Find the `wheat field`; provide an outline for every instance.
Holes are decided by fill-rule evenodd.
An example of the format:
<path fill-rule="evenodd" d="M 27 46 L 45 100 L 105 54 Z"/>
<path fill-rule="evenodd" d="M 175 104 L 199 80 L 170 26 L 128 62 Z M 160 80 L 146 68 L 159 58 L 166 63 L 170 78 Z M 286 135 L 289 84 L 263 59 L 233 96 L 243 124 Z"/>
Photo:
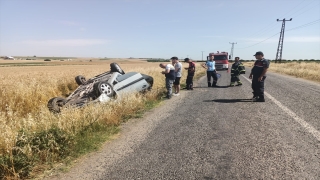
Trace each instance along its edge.
<path fill-rule="evenodd" d="M 319 82 L 320 82 L 320 70 L 319 72 L 320 67 L 320 63 L 312 62 L 307 62 L 309 63 L 303 62 L 293 62 L 281 63 L 277 63 L 271 62 L 268 71 L 269 71 L 292 76 L 299 78 L 307 79 L 312 81 Z M 253 67 L 254 62 L 244 62 L 245 67 L 246 66 Z"/>
<path fill-rule="evenodd" d="M 75 64 L 48 66 L 30 66 L 8 67 L 1 67 L 0 84 L 1 88 L 0 93 L 0 133 L 0 155 L 9 154 L 17 141 L 18 131 L 37 132 L 49 129 L 53 126 L 63 130 L 68 133 L 73 134 L 77 133 L 82 128 L 93 122 L 100 121 L 98 122 L 113 125 L 118 125 L 121 121 L 121 113 L 126 112 L 135 111 L 143 106 L 143 99 L 154 99 L 158 97 L 160 92 L 164 92 L 164 75 L 160 73 L 163 69 L 159 68 L 159 63 L 150 63 L 140 60 L 118 60 L 116 61 L 101 61 L 86 63 L 72 62 Z M 65 97 L 76 89 L 77 85 L 74 78 L 79 75 L 83 75 L 88 79 L 104 72 L 109 71 L 111 62 L 117 62 L 125 72 L 135 71 L 152 76 L 154 80 L 153 90 L 144 96 L 138 95 L 133 95 L 123 99 L 121 103 L 117 102 L 111 102 L 106 105 L 90 105 L 84 108 L 78 109 L 68 109 L 63 111 L 60 115 L 56 115 L 49 112 L 47 108 L 47 103 L 50 98 L 57 97 Z M 181 82 L 184 82 L 186 78 L 186 71 L 184 71 Z M 184 68 L 189 64 L 183 63 Z M 23 151 L 28 151 L 28 148 Z"/>

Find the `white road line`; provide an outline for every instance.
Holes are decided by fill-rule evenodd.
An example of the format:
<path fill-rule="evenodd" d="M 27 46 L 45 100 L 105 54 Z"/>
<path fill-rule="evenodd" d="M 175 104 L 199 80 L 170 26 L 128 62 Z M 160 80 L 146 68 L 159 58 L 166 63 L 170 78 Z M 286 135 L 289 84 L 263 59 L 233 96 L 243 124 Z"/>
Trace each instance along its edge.
<path fill-rule="evenodd" d="M 268 93 L 266 92 L 263 93 L 277 105 L 285 112 L 290 116 L 304 128 L 310 133 L 319 141 L 320 141 L 320 132 L 317 130 L 312 126 L 305 121 L 293 112 L 290 109 L 283 105 L 281 103 Z M 245 79 L 251 83 L 251 80 L 246 77 L 243 75 L 241 76 L 245 78 Z"/>

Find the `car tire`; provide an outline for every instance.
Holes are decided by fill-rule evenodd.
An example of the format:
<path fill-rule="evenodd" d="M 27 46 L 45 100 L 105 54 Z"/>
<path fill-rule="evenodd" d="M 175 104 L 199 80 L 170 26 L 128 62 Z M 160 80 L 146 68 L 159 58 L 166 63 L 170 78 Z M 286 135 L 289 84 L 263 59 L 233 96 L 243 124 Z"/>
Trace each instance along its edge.
<path fill-rule="evenodd" d="M 77 77 L 76 75 L 75 80 L 78 85 L 82 85 L 85 84 L 86 80 L 84 76 L 80 75 L 78 76 Z"/>
<path fill-rule="evenodd" d="M 59 113 L 61 112 L 61 108 L 65 105 L 66 101 L 66 99 L 61 97 L 55 97 L 51 99 L 48 102 L 47 106 L 49 110 L 50 111 L 54 113 Z"/>
<path fill-rule="evenodd" d="M 103 82 L 99 82 L 95 84 L 94 85 L 94 92 L 96 96 L 97 97 L 98 97 L 102 94 L 104 94 L 108 96 L 109 97 L 114 97 L 115 93 L 112 86 L 107 82 L 105 81 L 101 81 Z"/>
<path fill-rule="evenodd" d="M 111 72 L 117 72 L 121 74 L 125 74 L 125 73 L 120 66 L 116 63 L 112 63 L 110 64 Z"/>

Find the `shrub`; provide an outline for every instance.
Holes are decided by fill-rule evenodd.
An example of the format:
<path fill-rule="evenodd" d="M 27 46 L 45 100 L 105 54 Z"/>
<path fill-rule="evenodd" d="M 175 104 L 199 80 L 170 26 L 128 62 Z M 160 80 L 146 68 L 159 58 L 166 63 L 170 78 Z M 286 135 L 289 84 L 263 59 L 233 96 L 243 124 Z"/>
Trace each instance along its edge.
<path fill-rule="evenodd" d="M 52 61 L 50 59 L 46 59 L 43 61 Z"/>
<path fill-rule="evenodd" d="M 3 155 L 5 156 L 0 156 L 0 165 L 1 163 L 0 170 L 0 179 L 5 179 L 11 176 L 12 177 L 21 177 L 19 178 L 27 177 L 31 171 L 33 165 L 31 163 L 26 155 L 19 153 L 21 154 L 16 154 L 13 156 L 9 156 Z"/>

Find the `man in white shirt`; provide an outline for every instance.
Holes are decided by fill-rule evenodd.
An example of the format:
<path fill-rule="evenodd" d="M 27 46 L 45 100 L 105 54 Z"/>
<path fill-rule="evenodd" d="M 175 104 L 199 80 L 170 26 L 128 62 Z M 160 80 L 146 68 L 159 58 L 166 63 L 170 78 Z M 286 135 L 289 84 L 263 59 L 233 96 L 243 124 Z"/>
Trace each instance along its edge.
<path fill-rule="evenodd" d="M 180 90 L 180 81 L 182 74 L 182 65 L 179 61 L 177 57 L 172 57 L 171 59 L 175 69 L 175 78 L 174 85 L 175 93 L 172 95 L 177 96 L 181 95 L 179 94 Z"/>

